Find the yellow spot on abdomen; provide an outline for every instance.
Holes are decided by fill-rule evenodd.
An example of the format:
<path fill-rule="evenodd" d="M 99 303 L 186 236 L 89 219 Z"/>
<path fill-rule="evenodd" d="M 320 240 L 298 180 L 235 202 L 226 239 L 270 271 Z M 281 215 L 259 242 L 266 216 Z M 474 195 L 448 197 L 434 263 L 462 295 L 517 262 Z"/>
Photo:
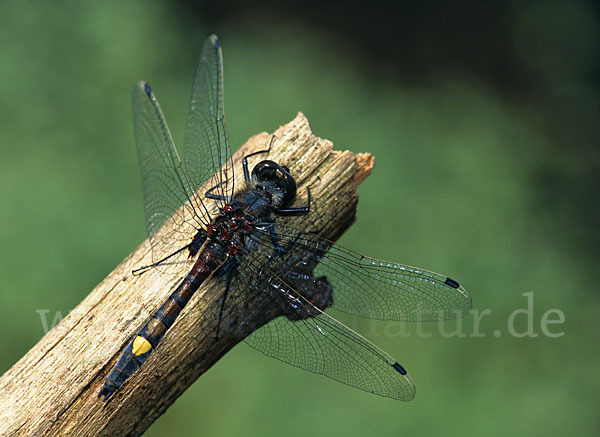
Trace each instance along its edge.
<path fill-rule="evenodd" d="M 133 342 L 132 351 L 133 354 L 137 356 L 140 355 L 144 354 L 149 351 L 152 347 L 148 340 L 143 337 L 139 336 L 136 336 Z"/>

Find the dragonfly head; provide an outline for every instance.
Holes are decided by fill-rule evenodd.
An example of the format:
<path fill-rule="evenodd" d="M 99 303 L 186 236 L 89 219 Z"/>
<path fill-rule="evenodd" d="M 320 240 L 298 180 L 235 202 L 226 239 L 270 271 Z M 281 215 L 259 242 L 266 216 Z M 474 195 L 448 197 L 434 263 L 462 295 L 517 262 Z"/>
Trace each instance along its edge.
<path fill-rule="evenodd" d="M 296 194 L 296 183 L 288 168 L 269 160 L 265 160 L 258 163 L 252 170 L 252 179 L 258 184 L 262 184 L 266 187 L 271 187 L 270 190 L 276 190 L 275 197 L 281 199 L 277 206 L 280 208 L 284 208 L 290 205 L 294 201 Z M 266 182 L 270 182 L 270 184 L 263 184 Z"/>

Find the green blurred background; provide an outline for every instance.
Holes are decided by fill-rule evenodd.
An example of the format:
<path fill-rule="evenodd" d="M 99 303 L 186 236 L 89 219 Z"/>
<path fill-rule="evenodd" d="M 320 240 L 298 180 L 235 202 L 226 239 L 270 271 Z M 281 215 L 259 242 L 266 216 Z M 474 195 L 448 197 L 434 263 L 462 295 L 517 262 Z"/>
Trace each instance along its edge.
<path fill-rule="evenodd" d="M 226 110 L 231 142 L 234 149 L 254 133 L 274 130 L 303 111 L 317 135 L 332 140 L 337 148 L 375 154 L 375 170 L 361 187 L 357 221 L 341 240 L 343 244 L 364 253 L 451 274 L 471 292 L 477 313 L 458 323 L 443 324 L 446 332 L 463 332 L 446 338 L 435 324 L 423 327 L 424 337 L 415 325 L 348 321 L 409 368 L 419 390 L 413 403 L 402 403 L 374 396 L 274 361 L 241 344 L 192 386 L 146 433 L 152 435 L 328 435 L 332 436 L 443 435 L 596 435 L 600 430 L 597 406 L 600 384 L 597 316 L 600 302 L 597 284 L 599 147 L 599 12 L 597 4 L 583 1 L 543 2 L 399 2 L 394 4 L 313 1 L 301 4 L 233 3 L 113 1 L 4 2 L 0 8 L 0 227 L 2 291 L 0 295 L 0 371 L 5 371 L 45 334 L 39 311 L 43 311 L 49 325 L 76 306 L 145 236 L 140 182 L 132 133 L 129 92 L 138 79 L 148 80 L 156 91 L 178 145 L 181 141 L 193 71 L 204 37 L 216 31 L 224 48 Z M 516 337 L 508 333 L 508 322 L 515 310 L 526 307 L 528 292 L 534 301 L 530 319 L 537 337 Z M 566 323 L 549 325 L 548 331 L 565 333 L 555 339 L 541 332 L 541 319 L 551 308 L 563 312 Z M 518 333 L 529 328 L 525 313 L 514 318 Z M 476 329 L 474 316 L 490 310 Z"/>

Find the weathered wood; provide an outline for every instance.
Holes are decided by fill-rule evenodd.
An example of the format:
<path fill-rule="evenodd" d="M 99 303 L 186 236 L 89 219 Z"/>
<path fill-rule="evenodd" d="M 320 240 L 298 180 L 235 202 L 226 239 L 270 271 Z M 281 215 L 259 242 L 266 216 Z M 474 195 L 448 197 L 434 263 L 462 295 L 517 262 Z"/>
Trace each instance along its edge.
<path fill-rule="evenodd" d="M 202 314 L 207 305 L 211 304 L 210 281 L 200 288 L 152 355 L 107 403 L 97 397 L 99 389 L 124 347 L 143 323 L 162 303 L 182 279 L 151 271 L 135 278 L 131 273 L 132 269 L 152 262 L 149 242 L 145 241 L 93 290 L 64 320 L 48 333 L 20 360 L 0 378 L 0 435 L 94 435 L 140 435 L 182 394 L 184 390 L 240 340 L 225 334 L 215 341 L 214 328 Z M 303 115 L 299 114 L 295 119 L 275 132 L 277 138 L 267 158 L 288 166 L 298 183 L 298 205 L 306 203 L 306 185 L 320 179 L 312 188 L 313 200 L 310 215 L 288 218 L 295 227 L 307 230 L 318 229 L 321 235 L 334 240 L 354 221 L 357 200 L 356 187 L 369 174 L 374 162 L 372 155 L 333 151 L 331 142 L 315 137 Z M 263 133 L 249 139 L 233 157 L 238 187 L 242 180 L 241 158 L 253 151 L 264 149 L 271 138 L 271 134 Z"/>

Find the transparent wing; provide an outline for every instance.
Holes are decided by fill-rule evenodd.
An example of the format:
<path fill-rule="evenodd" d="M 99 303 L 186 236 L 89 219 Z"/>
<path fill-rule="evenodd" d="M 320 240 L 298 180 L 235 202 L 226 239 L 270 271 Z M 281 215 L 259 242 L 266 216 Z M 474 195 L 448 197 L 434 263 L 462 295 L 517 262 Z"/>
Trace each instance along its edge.
<path fill-rule="evenodd" d="M 197 231 L 205 226 L 208 220 L 202 200 L 195 194 L 195 190 L 185 172 L 174 145 L 172 138 L 156 97 L 147 83 L 141 81 L 133 89 L 132 98 L 135 140 L 142 180 L 146 225 L 153 250 L 153 261 L 157 262 L 172 254 L 174 249 L 188 245 Z M 187 251 L 181 251 L 169 258 L 169 266 L 187 262 Z"/>
<path fill-rule="evenodd" d="M 184 148 L 184 161 L 192 186 L 196 190 L 210 178 L 211 182 L 210 187 L 216 187 L 213 193 L 218 195 L 223 199 L 230 199 L 234 190 L 233 183 L 233 171 L 230 148 L 225 123 L 225 118 L 223 102 L 223 78 L 222 55 L 219 41 L 216 35 L 210 35 L 205 42 L 198 63 L 193 83 L 190 106 L 185 129 Z"/>
<path fill-rule="evenodd" d="M 367 257 L 312 234 L 301 231 L 278 223 L 263 229 L 255 229 L 251 237 L 254 243 L 275 254 L 270 262 L 270 268 L 289 280 L 299 280 L 307 277 L 307 272 L 311 271 L 313 276 L 325 276 L 333 288 L 333 308 L 347 313 L 369 318 L 384 320 L 415 321 L 433 321 L 459 318 L 468 314 L 471 309 L 471 298 L 465 289 L 449 277 L 421 269 Z"/>
<path fill-rule="evenodd" d="M 364 338 L 323 312 L 331 307 L 362 316 L 400 320 L 437 320 L 466 314 L 470 308 L 470 299 L 462 287 L 449 278 L 405 266 L 378 261 L 357 254 L 316 236 L 282 225 L 266 224 L 257 228 L 247 237 L 241 257 L 232 258 L 229 274 L 223 274 L 221 293 L 216 300 L 222 304 L 206 315 L 218 327 L 217 331 L 243 338 L 248 333 L 253 333 L 244 340 L 251 346 L 270 356 L 300 368 L 314 372 L 363 390 L 396 399 L 409 400 L 414 397 L 415 388 L 405 369 L 393 358 Z"/>
<path fill-rule="evenodd" d="M 393 358 L 373 344 L 352 330 L 320 310 L 294 289 L 293 282 L 285 283 L 278 274 L 263 266 L 261 269 L 262 289 L 271 294 L 278 296 L 278 304 L 286 315 L 276 318 L 246 338 L 245 342 L 254 348 L 270 356 L 292 365 L 330 378 L 365 391 L 395 399 L 408 401 L 414 398 L 415 390 L 412 380 L 403 367 Z M 257 274 L 256 267 L 251 264 L 243 262 L 239 270 L 246 274 Z"/>

